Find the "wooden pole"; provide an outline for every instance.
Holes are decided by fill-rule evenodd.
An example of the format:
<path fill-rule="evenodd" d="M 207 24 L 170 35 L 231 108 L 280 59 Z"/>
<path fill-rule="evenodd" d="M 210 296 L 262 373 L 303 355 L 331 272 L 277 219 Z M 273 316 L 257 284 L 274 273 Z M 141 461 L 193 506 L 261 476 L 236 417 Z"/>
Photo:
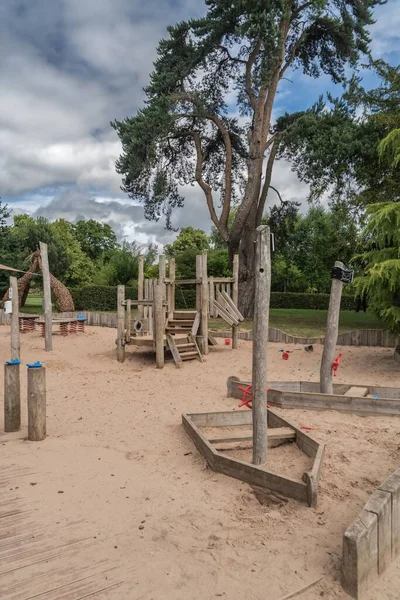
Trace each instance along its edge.
<path fill-rule="evenodd" d="M 166 270 L 166 259 L 165 255 L 160 255 L 159 258 L 159 274 L 158 283 L 162 285 L 163 297 L 163 301 L 165 301 L 166 297 L 166 288 L 165 284 Z"/>
<path fill-rule="evenodd" d="M 142 300 L 144 299 L 143 295 L 144 287 L 144 257 L 139 255 L 138 260 L 138 300 Z M 140 318 L 143 318 L 144 314 L 143 313 L 143 305 L 138 304 L 138 310 Z"/>
<path fill-rule="evenodd" d="M 320 371 L 320 393 L 333 394 L 332 377 L 332 368 L 338 336 L 340 309 L 343 284 L 340 280 L 332 278 L 330 297 L 325 338 Z M 336 261 L 334 266 L 344 269 L 344 266 L 342 262 Z"/>
<path fill-rule="evenodd" d="M 7 363 L 4 368 L 4 428 L 5 432 L 12 432 L 19 431 L 21 426 L 21 413 L 20 390 L 20 364 L 7 365 Z"/>
<path fill-rule="evenodd" d="M 48 259 L 48 249 L 47 244 L 40 242 L 40 250 L 43 280 L 44 302 L 45 337 L 45 351 L 52 351 L 52 315 L 51 294 L 50 275 Z"/>
<path fill-rule="evenodd" d="M 126 302 L 126 335 L 125 337 L 126 343 L 130 343 L 131 339 L 132 316 L 131 311 L 131 301 L 129 298 Z"/>
<path fill-rule="evenodd" d="M 211 275 L 209 278 L 209 309 L 210 317 L 214 318 L 214 304 L 215 296 L 214 279 Z"/>
<path fill-rule="evenodd" d="M 203 348 L 202 355 L 208 355 L 209 351 L 208 342 L 208 318 L 209 314 L 208 312 L 209 308 L 208 287 L 207 264 L 207 254 L 203 254 L 201 258 L 201 326 L 201 333 L 203 340 Z"/>
<path fill-rule="evenodd" d="M 19 320 L 19 307 L 18 286 L 16 277 L 10 277 L 11 299 L 12 303 L 11 326 L 11 359 L 13 360 L 20 357 L 20 343 Z"/>
<path fill-rule="evenodd" d="M 118 362 L 124 362 L 125 358 L 125 341 L 124 337 L 125 319 L 125 308 L 124 304 L 125 298 L 125 286 L 119 285 L 117 289 L 117 358 Z"/>
<path fill-rule="evenodd" d="M 170 258 L 169 263 L 169 271 L 170 287 L 169 304 L 170 302 L 169 309 L 169 315 L 171 319 L 175 310 L 175 305 L 176 285 L 175 280 L 176 282 L 176 269 L 175 258 Z"/>
<path fill-rule="evenodd" d="M 45 439 L 46 435 L 46 386 L 45 367 L 37 368 L 28 368 L 27 379 L 27 383 L 28 425 L 28 441 L 41 441 Z"/>
<path fill-rule="evenodd" d="M 255 283 L 254 315 L 253 330 L 252 390 L 253 436 L 253 464 L 259 465 L 265 463 L 267 455 L 267 374 L 267 349 L 271 277 L 270 232 L 269 226 L 259 226 L 256 231 Z"/>
<path fill-rule="evenodd" d="M 202 273 L 202 255 L 196 255 L 196 278 L 197 280 L 201 279 Z M 201 311 L 201 284 L 197 282 L 196 287 L 196 310 L 197 312 Z"/>
<path fill-rule="evenodd" d="M 239 257 L 236 253 L 233 258 L 233 278 L 232 299 L 237 308 L 238 306 L 238 290 L 239 268 Z M 238 349 L 238 327 L 233 325 L 232 330 L 232 349 Z"/>
<path fill-rule="evenodd" d="M 159 283 L 154 286 L 154 335 L 156 350 L 156 366 L 160 369 L 164 367 L 164 333 L 165 317 L 163 303 L 163 290 L 164 284 Z"/>

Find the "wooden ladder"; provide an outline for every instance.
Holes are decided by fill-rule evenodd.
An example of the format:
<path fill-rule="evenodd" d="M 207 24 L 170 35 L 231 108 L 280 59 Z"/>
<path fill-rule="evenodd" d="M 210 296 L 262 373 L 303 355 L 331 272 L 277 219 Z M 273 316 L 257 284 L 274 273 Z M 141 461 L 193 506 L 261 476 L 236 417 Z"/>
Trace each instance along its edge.
<path fill-rule="evenodd" d="M 178 338 L 174 338 L 171 334 L 167 332 L 166 335 L 168 345 L 177 367 L 182 367 L 184 361 L 197 359 L 203 362 L 203 360 L 197 344 L 195 336 L 190 333 L 186 337 Z"/>

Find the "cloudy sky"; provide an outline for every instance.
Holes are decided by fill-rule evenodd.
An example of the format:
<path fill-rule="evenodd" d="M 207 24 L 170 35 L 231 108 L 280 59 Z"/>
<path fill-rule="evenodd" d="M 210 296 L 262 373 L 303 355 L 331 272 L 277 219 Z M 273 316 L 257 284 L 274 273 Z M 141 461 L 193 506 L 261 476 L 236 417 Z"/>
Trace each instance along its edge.
<path fill-rule="evenodd" d="M 72 221 L 82 218 L 91 218 L 110 223 L 120 236 L 144 243 L 152 241 L 162 244 L 171 242 L 171 233 L 164 231 L 164 224 L 145 221 L 142 207 L 134 204 L 120 190 L 120 177 L 115 173 L 114 163 L 120 151 L 119 140 L 109 124 L 110 120 L 134 115 L 143 102 L 143 87 L 147 84 L 158 41 L 164 36 L 166 26 L 197 14 L 204 4 L 198 0 L 62 0 L 0 0 L 0 197 L 16 212 L 26 212 L 35 216 L 41 215 L 54 219 L 62 217 Z M 372 29 L 374 55 L 395 64 L 400 62 L 400 0 L 391 0 L 376 10 L 376 23 Z M 330 85 L 326 78 L 316 81 L 307 79 L 299 73 L 293 77 L 294 84 L 284 83 L 276 105 L 277 112 L 302 109 L 308 106 Z M 185 190 L 186 205 L 173 219 L 175 227 L 194 225 L 209 231 L 210 222 L 202 194 L 193 186 Z M 286 163 L 277 163 L 272 182 L 286 199 L 304 200 L 308 188 L 299 182 Z"/>

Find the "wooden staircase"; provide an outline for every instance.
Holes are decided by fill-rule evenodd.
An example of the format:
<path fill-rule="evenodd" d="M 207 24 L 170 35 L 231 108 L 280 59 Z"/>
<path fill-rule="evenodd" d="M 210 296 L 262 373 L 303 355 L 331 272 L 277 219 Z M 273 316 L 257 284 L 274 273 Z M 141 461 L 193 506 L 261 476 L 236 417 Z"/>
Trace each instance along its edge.
<path fill-rule="evenodd" d="M 196 335 L 198 331 L 200 320 L 200 313 L 195 311 L 174 311 L 172 319 L 168 320 L 166 327 L 166 335 L 168 346 L 171 352 L 177 367 L 181 367 L 184 361 L 198 359 L 202 362 L 202 357 L 196 341 Z M 174 337 L 178 334 L 181 337 Z"/>

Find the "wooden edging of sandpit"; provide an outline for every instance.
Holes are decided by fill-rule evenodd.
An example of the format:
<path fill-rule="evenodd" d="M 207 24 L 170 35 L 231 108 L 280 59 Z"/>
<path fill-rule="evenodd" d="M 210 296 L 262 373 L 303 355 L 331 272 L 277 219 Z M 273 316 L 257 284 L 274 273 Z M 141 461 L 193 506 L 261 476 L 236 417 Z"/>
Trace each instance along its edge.
<path fill-rule="evenodd" d="M 346 396 L 339 394 L 325 394 L 301 390 L 303 382 L 272 382 L 268 384 L 271 388 L 268 392 L 268 403 L 274 406 L 285 409 L 318 410 L 333 410 L 365 416 L 395 415 L 400 417 L 400 399 L 383 397 L 377 398 Z M 227 381 L 227 396 L 243 400 L 243 390 L 250 386 L 249 382 L 240 381 L 238 377 L 230 376 Z M 375 388 L 384 394 L 386 389 L 388 394 L 400 393 L 397 388 Z M 356 387 L 356 384 L 344 384 L 338 386 L 339 390 Z M 300 391 L 292 391 L 289 387 L 293 387 Z M 274 385 L 283 389 L 274 389 Z M 303 385 L 307 388 L 307 381 Z"/>
<path fill-rule="evenodd" d="M 316 507 L 318 492 L 318 483 L 322 466 L 325 446 L 273 411 L 268 410 L 268 424 L 271 432 L 275 428 L 289 428 L 295 432 L 295 441 L 299 448 L 308 456 L 313 459 L 313 466 L 311 470 L 303 474 L 302 481 L 275 474 L 262 467 L 223 454 L 215 448 L 201 431 L 201 427 L 229 427 L 252 426 L 252 411 L 228 411 L 208 413 L 182 414 L 182 423 L 185 430 L 199 451 L 213 470 L 238 479 L 258 488 L 264 488 L 305 503 L 312 507 Z"/>
<path fill-rule="evenodd" d="M 396 560 L 400 553 L 400 468 L 387 478 L 372 494 L 362 510 L 345 532 L 343 538 L 343 553 L 342 584 L 346 592 L 357 600 L 361 600 L 364 596 L 377 581 L 378 577 Z"/>

